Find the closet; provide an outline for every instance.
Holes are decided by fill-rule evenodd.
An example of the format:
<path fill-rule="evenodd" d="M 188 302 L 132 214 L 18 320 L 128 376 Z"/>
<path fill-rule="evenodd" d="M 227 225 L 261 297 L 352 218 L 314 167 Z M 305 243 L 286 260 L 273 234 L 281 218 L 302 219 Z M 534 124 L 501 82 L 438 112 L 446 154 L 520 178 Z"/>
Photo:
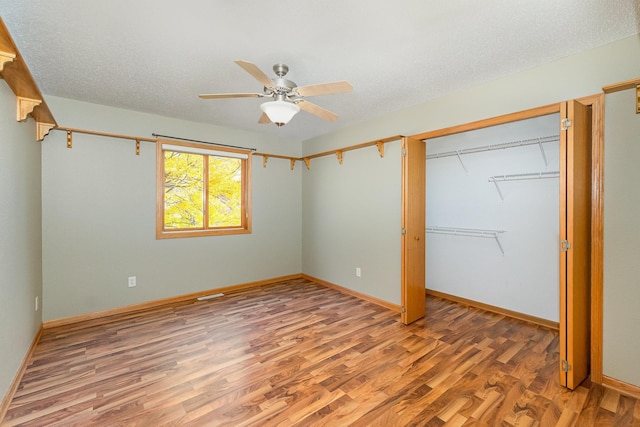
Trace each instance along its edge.
<path fill-rule="evenodd" d="M 559 254 L 557 250 L 559 238 L 559 113 L 488 127 L 426 140 L 426 281 L 428 290 L 485 304 L 528 315 L 557 324 L 559 317 Z"/>
<path fill-rule="evenodd" d="M 561 385 L 574 389 L 590 373 L 591 237 L 592 183 L 594 179 L 593 147 L 600 145 L 602 97 L 593 96 L 420 134 L 409 137 L 405 141 L 423 141 L 426 147 L 424 178 L 403 179 L 403 198 L 422 190 L 426 200 L 422 211 L 405 209 L 402 214 L 403 228 L 402 271 L 423 271 L 425 279 L 423 285 L 427 293 L 469 302 L 544 325 L 558 328 L 560 344 L 559 373 Z M 403 321 L 407 323 L 421 316 L 406 297 L 417 284 L 410 279 L 420 275 L 404 275 L 402 279 Z M 424 239 L 420 240 L 415 225 L 405 229 L 415 215 L 425 217 Z M 418 246 L 406 251 L 409 242 L 424 246 L 423 257 Z M 412 151 L 408 150 L 403 163 L 412 164 Z"/>

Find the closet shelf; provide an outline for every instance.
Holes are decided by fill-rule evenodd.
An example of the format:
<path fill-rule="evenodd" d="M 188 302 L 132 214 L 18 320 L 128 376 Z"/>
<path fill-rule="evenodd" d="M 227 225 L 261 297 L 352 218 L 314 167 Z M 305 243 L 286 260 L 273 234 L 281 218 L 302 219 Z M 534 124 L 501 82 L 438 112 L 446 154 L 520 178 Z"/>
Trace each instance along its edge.
<path fill-rule="evenodd" d="M 470 228 L 455 228 L 449 227 L 427 226 L 425 230 L 426 233 L 453 235 L 471 237 L 490 238 L 495 240 L 502 254 L 504 255 L 504 251 L 499 239 L 499 235 L 505 232 L 505 230 L 480 229 Z"/>
<path fill-rule="evenodd" d="M 551 171 L 548 172 L 524 173 L 520 174 L 498 175 L 489 177 L 488 181 L 493 182 L 500 197 L 504 201 L 503 195 L 497 182 L 504 181 L 510 181 L 527 180 L 540 179 L 559 178 L 560 172 L 558 171 Z"/>
<path fill-rule="evenodd" d="M 452 151 L 428 154 L 426 160 L 446 157 L 457 156 L 466 174 L 467 170 L 462 160 L 462 154 L 470 154 L 496 150 L 526 146 L 531 145 L 539 145 L 544 162 L 546 167 L 548 163 L 542 144 L 554 142 L 558 142 L 560 138 L 559 135 L 541 137 L 515 141 L 504 143 L 494 144 Z"/>

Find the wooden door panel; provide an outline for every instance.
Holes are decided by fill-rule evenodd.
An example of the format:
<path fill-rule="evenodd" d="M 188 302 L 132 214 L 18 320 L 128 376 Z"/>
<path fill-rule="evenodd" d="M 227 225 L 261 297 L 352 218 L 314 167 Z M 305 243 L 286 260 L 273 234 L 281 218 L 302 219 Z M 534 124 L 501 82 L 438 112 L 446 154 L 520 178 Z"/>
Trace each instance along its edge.
<path fill-rule="evenodd" d="M 562 241 L 568 239 L 567 232 L 567 218 L 568 214 L 567 209 L 567 189 L 568 181 L 567 176 L 568 136 L 568 132 L 561 128 L 560 134 L 559 173 L 560 182 L 559 195 L 559 248 L 560 252 L 559 257 L 560 261 L 559 270 L 559 288 L 560 302 L 559 325 L 559 369 L 560 385 L 566 387 L 567 385 L 567 375 L 563 361 L 567 360 L 567 271 L 568 267 L 567 262 L 567 252 L 563 251 Z M 561 103 L 560 116 L 561 120 L 568 119 L 567 103 Z"/>
<path fill-rule="evenodd" d="M 426 145 L 423 141 L 404 137 L 403 142 L 402 173 L 402 257 L 401 266 L 402 276 L 401 297 L 403 310 L 401 318 L 402 323 L 408 324 L 425 316 L 426 305 L 425 298 L 425 218 L 426 196 Z"/>
<path fill-rule="evenodd" d="M 591 113 L 588 107 L 576 101 L 570 101 L 562 108 L 561 116 L 567 119 L 570 123 L 566 130 L 561 130 L 561 162 L 560 239 L 569 242 L 561 246 L 560 284 L 561 304 L 560 329 L 560 370 L 561 384 L 571 389 L 575 388 L 588 376 L 589 370 L 590 340 L 590 311 L 591 197 Z"/>

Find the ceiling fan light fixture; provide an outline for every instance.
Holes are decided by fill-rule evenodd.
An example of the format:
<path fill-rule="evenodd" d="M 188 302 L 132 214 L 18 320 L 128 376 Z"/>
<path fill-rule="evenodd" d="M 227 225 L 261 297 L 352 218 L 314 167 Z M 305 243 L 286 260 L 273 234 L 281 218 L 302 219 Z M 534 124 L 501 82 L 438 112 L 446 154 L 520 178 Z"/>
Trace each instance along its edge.
<path fill-rule="evenodd" d="M 269 120 L 279 127 L 286 124 L 300 111 L 300 107 L 294 103 L 281 100 L 275 100 L 277 101 L 264 102 L 260 107 L 263 112 L 268 116 Z"/>

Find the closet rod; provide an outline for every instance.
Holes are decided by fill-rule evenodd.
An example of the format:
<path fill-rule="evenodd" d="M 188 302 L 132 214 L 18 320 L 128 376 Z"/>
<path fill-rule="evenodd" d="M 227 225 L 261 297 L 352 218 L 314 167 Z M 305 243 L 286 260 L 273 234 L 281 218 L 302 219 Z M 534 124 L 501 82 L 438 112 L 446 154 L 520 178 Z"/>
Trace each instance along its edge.
<path fill-rule="evenodd" d="M 559 141 L 559 135 L 549 136 L 529 139 L 489 145 L 458 150 L 439 153 L 433 153 L 426 156 L 427 159 L 441 158 L 442 157 L 459 156 L 463 154 L 469 154 L 495 150 L 511 148 Z"/>
<path fill-rule="evenodd" d="M 426 233 L 453 235 L 469 237 L 491 238 L 495 240 L 502 254 L 504 255 L 504 251 L 499 239 L 499 235 L 505 232 L 505 230 L 480 229 L 468 228 L 439 227 L 437 226 L 427 226 L 425 230 Z"/>

